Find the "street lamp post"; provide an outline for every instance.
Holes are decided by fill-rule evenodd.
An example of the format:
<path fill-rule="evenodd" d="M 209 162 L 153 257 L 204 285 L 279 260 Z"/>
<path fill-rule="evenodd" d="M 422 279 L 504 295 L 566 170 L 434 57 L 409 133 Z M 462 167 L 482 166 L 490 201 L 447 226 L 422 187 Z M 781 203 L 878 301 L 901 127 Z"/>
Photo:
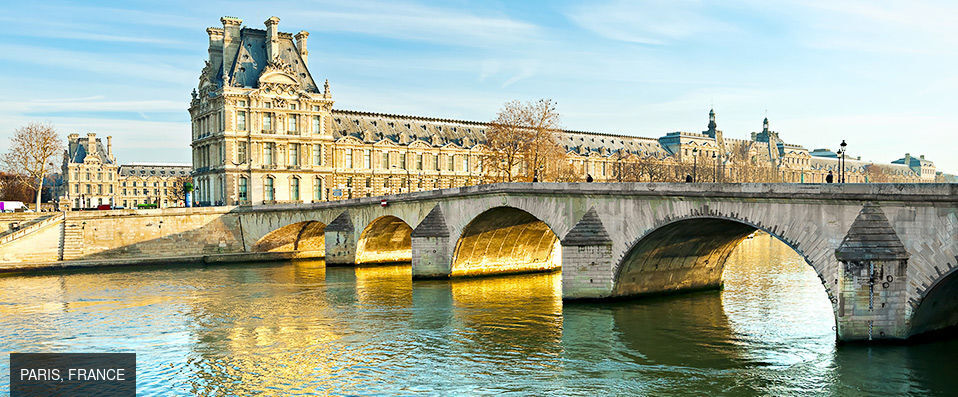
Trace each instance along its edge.
<path fill-rule="evenodd" d="M 694 147 L 692 151 L 693 155 L 693 176 L 692 181 L 695 182 L 697 181 L 697 157 L 698 149 Z"/>
<path fill-rule="evenodd" d="M 713 163 L 716 165 L 713 169 L 713 183 L 717 182 L 718 172 L 719 163 L 718 162 L 718 157 L 715 152 L 712 153 Z"/>
<path fill-rule="evenodd" d="M 841 149 L 839 151 L 840 157 L 839 161 L 840 173 L 840 183 L 845 183 L 845 158 L 847 143 L 843 139 L 840 145 Z"/>

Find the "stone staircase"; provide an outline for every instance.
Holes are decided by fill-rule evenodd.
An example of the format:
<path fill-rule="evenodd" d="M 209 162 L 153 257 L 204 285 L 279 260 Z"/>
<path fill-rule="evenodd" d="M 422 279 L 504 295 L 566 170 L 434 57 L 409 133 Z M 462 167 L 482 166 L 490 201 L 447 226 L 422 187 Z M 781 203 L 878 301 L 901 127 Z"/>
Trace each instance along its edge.
<path fill-rule="evenodd" d="M 31 234 L 63 220 L 64 216 L 62 212 L 57 214 L 47 215 L 38 217 L 20 224 L 19 227 L 10 229 L 0 233 L 0 247 L 15 240 Z"/>
<path fill-rule="evenodd" d="M 59 260 L 67 260 L 76 259 L 82 256 L 83 251 L 82 249 L 83 245 L 82 228 L 79 224 L 64 221 L 62 224 L 60 236 L 60 245 Z"/>

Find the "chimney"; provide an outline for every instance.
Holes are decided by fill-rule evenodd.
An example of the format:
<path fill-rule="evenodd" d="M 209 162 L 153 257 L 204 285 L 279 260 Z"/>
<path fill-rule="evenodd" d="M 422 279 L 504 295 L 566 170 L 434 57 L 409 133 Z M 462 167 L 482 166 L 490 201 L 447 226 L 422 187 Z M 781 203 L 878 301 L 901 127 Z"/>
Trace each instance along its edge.
<path fill-rule="evenodd" d="M 88 133 L 87 136 L 88 140 L 87 149 L 87 153 L 90 154 L 95 154 L 97 153 L 96 142 L 96 134 L 94 133 Z"/>
<path fill-rule="evenodd" d="M 925 155 L 920 155 L 920 159 L 923 160 L 925 159 Z"/>
<path fill-rule="evenodd" d="M 209 46 L 208 50 L 210 63 L 213 68 L 219 67 L 222 63 L 224 30 L 220 28 L 211 27 L 206 30 L 209 36 Z"/>
<path fill-rule="evenodd" d="M 305 31 L 301 31 L 295 34 L 296 44 L 299 54 L 302 59 L 304 66 L 308 66 L 308 59 L 307 40 L 309 33 Z"/>
<path fill-rule="evenodd" d="M 237 56 L 239 48 L 241 44 L 240 34 L 242 23 L 242 19 L 227 16 L 223 16 L 220 20 L 222 24 L 223 37 L 222 42 L 222 76 L 228 76 L 229 70 Z"/>
<path fill-rule="evenodd" d="M 108 136 L 107 139 L 107 156 L 112 162 L 114 159 L 112 151 L 112 136 Z"/>
<path fill-rule="evenodd" d="M 68 141 L 69 143 L 73 143 L 77 142 L 79 138 L 79 134 L 75 133 L 73 133 L 68 135 Z"/>
<path fill-rule="evenodd" d="M 264 22 L 267 28 L 267 57 L 269 62 L 279 55 L 279 51 L 278 24 L 280 20 L 278 17 L 272 16 Z"/>

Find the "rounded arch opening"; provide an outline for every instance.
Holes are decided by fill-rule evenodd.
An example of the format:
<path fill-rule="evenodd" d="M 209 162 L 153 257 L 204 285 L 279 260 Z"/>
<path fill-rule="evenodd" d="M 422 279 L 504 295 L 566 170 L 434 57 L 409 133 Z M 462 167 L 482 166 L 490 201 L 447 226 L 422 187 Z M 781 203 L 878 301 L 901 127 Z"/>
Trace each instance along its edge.
<path fill-rule="evenodd" d="M 310 251 L 320 253 L 322 257 L 325 253 L 325 240 L 324 231 L 326 226 L 324 223 L 316 221 L 305 221 L 291 224 L 281 227 L 272 231 L 261 238 L 253 245 L 251 251 L 256 252 L 295 252 Z"/>
<path fill-rule="evenodd" d="M 779 235 L 764 228 L 740 220 L 715 217 L 691 217 L 670 222 L 650 231 L 635 242 L 618 265 L 612 295 L 621 297 L 700 290 L 725 289 L 720 300 L 730 313 L 728 320 L 733 325 L 747 324 L 746 328 L 762 322 L 750 307 L 765 307 L 759 312 L 775 317 L 776 321 L 748 330 L 752 334 L 790 338 L 835 337 L 838 323 L 835 303 L 829 296 L 829 291 L 821 274 L 805 254 Z M 776 328 L 783 323 L 805 328 L 794 334 Z"/>
<path fill-rule="evenodd" d="M 356 264 L 378 264 L 411 262 L 412 258 L 411 238 L 412 228 L 403 220 L 394 216 L 382 216 L 369 223 L 362 232 L 356 247 Z"/>
<path fill-rule="evenodd" d="M 957 333 L 958 328 L 958 297 L 958 271 L 953 271 L 944 275 L 926 291 L 918 306 L 912 315 L 909 336 L 926 336 L 943 333 Z"/>
<path fill-rule="evenodd" d="M 452 277 L 535 272 L 561 269 L 561 249 L 558 237 L 547 224 L 528 212 L 512 207 L 496 207 L 485 211 L 474 218 L 463 230 L 457 242 L 450 273 Z"/>

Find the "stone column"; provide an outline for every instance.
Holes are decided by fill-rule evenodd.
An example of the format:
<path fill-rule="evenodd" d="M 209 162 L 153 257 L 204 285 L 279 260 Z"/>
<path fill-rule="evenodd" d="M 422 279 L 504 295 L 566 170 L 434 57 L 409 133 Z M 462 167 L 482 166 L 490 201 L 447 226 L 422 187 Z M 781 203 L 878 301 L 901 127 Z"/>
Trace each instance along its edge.
<path fill-rule="evenodd" d="M 327 225 L 324 232 L 325 248 L 325 263 L 328 265 L 351 265 L 355 264 L 356 249 L 356 244 L 353 225 L 349 216 L 348 212 L 343 212 L 334 221 Z"/>
<path fill-rule="evenodd" d="M 612 242 L 593 206 L 582 218 L 565 236 L 561 241 L 562 269 L 562 291 L 564 300 L 573 299 L 592 299 L 610 297 L 614 286 L 614 265 L 612 255 Z"/>
<path fill-rule="evenodd" d="M 450 244 L 450 234 L 438 203 L 413 231 L 411 235 L 412 255 L 412 275 L 414 279 L 441 278 L 448 278 L 451 272 L 453 250 Z"/>
<path fill-rule="evenodd" d="M 851 226 L 841 245 L 836 251 L 836 257 L 841 264 L 842 272 L 840 282 L 837 320 L 839 341 L 869 341 L 886 339 L 905 339 L 908 335 L 906 290 L 907 286 L 907 263 L 909 255 L 878 204 L 866 203 Z"/>

